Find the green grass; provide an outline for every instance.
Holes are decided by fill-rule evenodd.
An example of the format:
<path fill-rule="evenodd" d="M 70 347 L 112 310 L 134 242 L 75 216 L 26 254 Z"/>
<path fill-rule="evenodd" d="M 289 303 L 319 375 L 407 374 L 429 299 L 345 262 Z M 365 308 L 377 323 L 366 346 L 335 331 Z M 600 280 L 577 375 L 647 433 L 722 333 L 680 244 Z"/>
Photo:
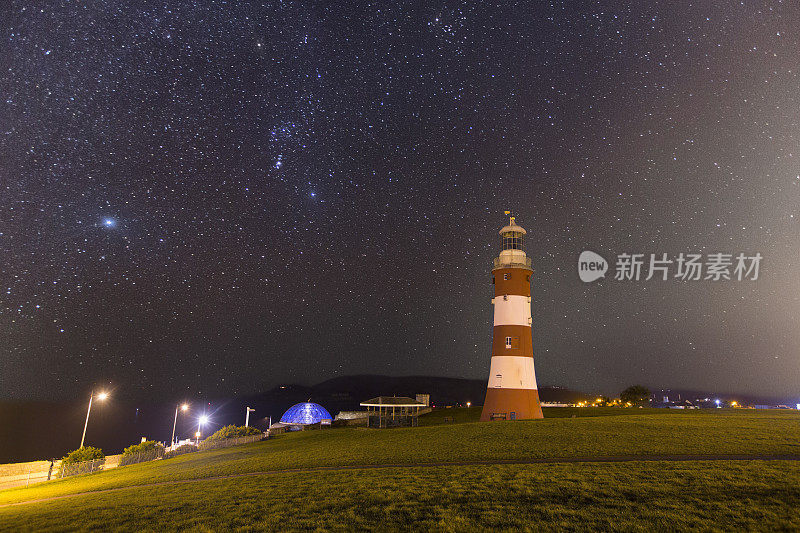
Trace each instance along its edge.
<path fill-rule="evenodd" d="M 673 454 L 726 455 L 800 454 L 800 415 L 790 411 L 718 411 L 637 413 L 633 410 L 580 409 L 593 415 L 570 418 L 576 412 L 529 422 L 437 423 L 435 411 L 427 427 L 380 430 L 350 428 L 294 433 L 251 445 L 199 453 L 62 480 L 28 488 L 0 491 L 0 504 L 148 483 L 195 479 L 193 483 L 129 489 L 103 494 L 84 495 L 46 503 L 0 508 L 0 530 L 19 523 L 36 530 L 79 524 L 82 528 L 169 529 L 209 527 L 213 529 L 333 527 L 341 522 L 353 528 L 450 529 L 541 527 L 609 528 L 613 524 L 634 529 L 659 524 L 691 528 L 746 528 L 799 527 L 796 514 L 787 514 L 788 505 L 797 506 L 800 464 L 786 461 L 657 463 L 652 462 L 418 467 L 326 472 L 277 473 L 223 480 L 201 480 L 212 476 L 322 466 L 454 462 L 474 460 L 668 455 Z M 469 420 L 476 409 L 449 410 L 457 420 Z"/>
<path fill-rule="evenodd" d="M 561 529 L 668 530 L 683 529 L 772 530 L 800 528 L 800 464 L 782 462 L 680 463 L 639 463 L 621 464 L 590 464 L 478 467 L 429 467 L 372 471 L 281 474 L 136 489 L 0 510 L 0 529 L 43 531 L 55 527 L 91 530 L 124 530 L 347 529 L 467 531 L 481 529 Z"/>
<path fill-rule="evenodd" d="M 722 409 L 714 411 L 688 410 L 690 411 L 648 408 L 587 407 L 583 408 L 563 407 L 544 407 L 543 412 L 546 419 L 555 418 L 560 418 L 610 416 L 641 415 L 648 414 L 668 415 L 717 414 L 725 412 L 730 413 L 732 410 Z M 421 416 L 419 420 L 420 426 L 426 426 L 453 423 L 479 422 L 482 406 L 467 408 L 445 408 L 437 409 L 428 414 Z M 737 414 L 745 411 L 738 410 Z"/>

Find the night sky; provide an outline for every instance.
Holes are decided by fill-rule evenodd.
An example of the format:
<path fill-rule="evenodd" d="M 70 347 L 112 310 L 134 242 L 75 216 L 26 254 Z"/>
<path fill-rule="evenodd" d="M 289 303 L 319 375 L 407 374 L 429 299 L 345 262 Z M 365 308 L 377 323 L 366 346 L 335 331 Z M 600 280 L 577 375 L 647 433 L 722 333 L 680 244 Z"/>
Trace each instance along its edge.
<path fill-rule="evenodd" d="M 13 0 L 0 6 L 0 296 L 0 398 L 71 399 L 85 396 L 93 383 L 110 385 L 118 396 L 169 400 L 190 395 L 234 396 L 289 382 L 309 384 L 347 374 L 436 375 L 485 379 L 489 369 L 492 313 L 490 272 L 508 209 L 528 231 L 526 248 L 534 264 L 533 331 L 538 383 L 614 394 L 632 383 L 756 394 L 800 395 L 800 41 L 800 7 L 794 2 L 376 2 L 192 2 L 106 1 L 34 3 Z M 588 285 L 577 278 L 577 257 L 587 249 L 613 262 L 620 253 L 762 253 L 756 281 L 615 281 L 612 275 Z"/>

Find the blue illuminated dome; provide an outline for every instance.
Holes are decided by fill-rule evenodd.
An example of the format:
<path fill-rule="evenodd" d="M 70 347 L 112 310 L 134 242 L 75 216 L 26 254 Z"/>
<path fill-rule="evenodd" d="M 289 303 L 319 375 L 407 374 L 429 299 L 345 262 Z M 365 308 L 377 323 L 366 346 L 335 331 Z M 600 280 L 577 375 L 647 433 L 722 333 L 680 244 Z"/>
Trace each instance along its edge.
<path fill-rule="evenodd" d="M 280 422 L 287 424 L 313 424 L 318 423 L 324 419 L 333 419 L 328 411 L 317 403 L 309 402 L 296 404 L 288 409 L 281 418 Z"/>

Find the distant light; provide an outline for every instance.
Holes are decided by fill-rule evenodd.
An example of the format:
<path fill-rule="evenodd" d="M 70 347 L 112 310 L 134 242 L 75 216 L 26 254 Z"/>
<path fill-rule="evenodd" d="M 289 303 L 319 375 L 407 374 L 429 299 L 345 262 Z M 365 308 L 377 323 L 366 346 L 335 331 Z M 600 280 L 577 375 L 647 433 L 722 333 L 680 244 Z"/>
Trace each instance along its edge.
<path fill-rule="evenodd" d="M 108 396 L 108 394 L 104 392 L 102 392 L 98 394 L 97 398 L 100 400 L 105 400 Z"/>
<path fill-rule="evenodd" d="M 181 410 L 184 411 L 188 410 L 189 406 L 188 404 L 184 404 L 181 406 Z"/>
<path fill-rule="evenodd" d="M 199 422 L 202 426 L 203 425 L 209 422 L 209 417 L 205 415 L 203 415 L 199 417 Z"/>
<path fill-rule="evenodd" d="M 797 411 L 798 410 L 800 410 L 800 403 L 796 404 Z"/>
<path fill-rule="evenodd" d="M 721 402 L 721 400 L 717 399 L 716 398 L 715 402 L 717 406 L 720 406 Z"/>
<path fill-rule="evenodd" d="M 196 438 L 199 438 L 201 435 L 201 431 L 200 433 L 199 431 L 195 433 Z"/>
<path fill-rule="evenodd" d="M 471 402 L 466 402 L 466 406 L 467 408 L 471 407 Z"/>

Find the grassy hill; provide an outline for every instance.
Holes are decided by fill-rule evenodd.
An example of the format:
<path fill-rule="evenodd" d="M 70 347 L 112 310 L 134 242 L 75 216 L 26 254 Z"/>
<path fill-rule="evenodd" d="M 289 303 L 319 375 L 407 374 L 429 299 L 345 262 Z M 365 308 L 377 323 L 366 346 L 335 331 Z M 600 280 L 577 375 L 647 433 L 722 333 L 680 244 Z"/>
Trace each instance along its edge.
<path fill-rule="evenodd" d="M 96 528 L 158 529 L 309 528 L 407 528 L 457 530 L 481 528 L 607 528 L 650 529 L 658 527 L 774 529 L 800 526 L 800 517 L 790 510 L 800 504 L 800 463 L 793 461 L 764 461 L 718 460 L 725 456 L 800 455 L 800 415 L 790 411 L 708 411 L 690 412 L 595 409 L 550 412 L 545 420 L 524 422 L 458 423 L 476 417 L 477 409 L 447 410 L 429 414 L 424 427 L 391 430 L 337 429 L 289 434 L 256 444 L 188 455 L 49 483 L 35 487 L 0 491 L 0 505 L 67 496 L 60 500 L 0 507 L 0 529 Z M 677 455 L 695 455 L 717 460 L 657 461 L 644 459 Z M 533 460 L 587 460 L 579 463 L 523 464 Z M 633 456 L 643 461 L 607 463 L 602 458 Z M 369 465 L 394 465 L 374 469 Z"/>

